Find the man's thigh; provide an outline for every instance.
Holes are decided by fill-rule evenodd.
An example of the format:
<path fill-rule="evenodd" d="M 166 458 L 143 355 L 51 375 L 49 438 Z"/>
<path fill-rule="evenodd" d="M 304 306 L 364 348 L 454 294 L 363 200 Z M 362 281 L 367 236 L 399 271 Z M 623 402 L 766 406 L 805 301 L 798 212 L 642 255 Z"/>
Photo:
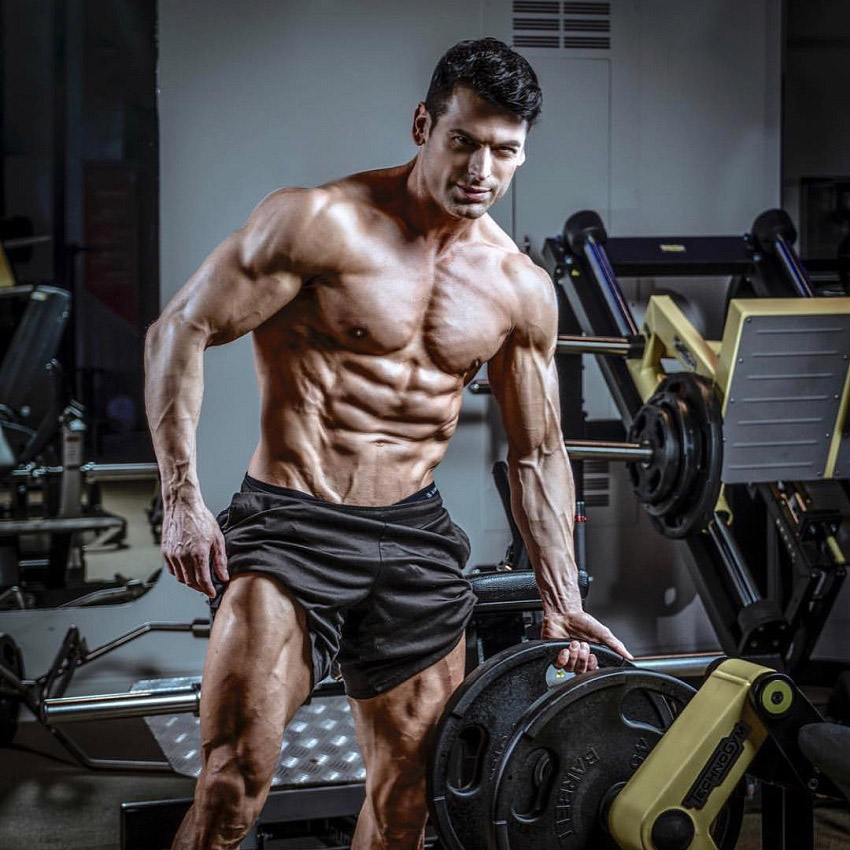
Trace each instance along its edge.
<path fill-rule="evenodd" d="M 240 573 L 231 579 L 213 623 L 203 676 L 200 712 L 204 765 L 211 758 L 236 759 L 251 771 L 271 774 L 277 759 L 285 725 L 310 693 L 312 682 L 312 666 L 310 642 L 303 610 L 277 581 L 257 573 Z"/>
<path fill-rule="evenodd" d="M 408 808 L 415 811 L 424 807 L 424 778 L 429 734 L 438 721 L 448 697 L 460 684 L 464 675 L 465 641 L 462 636 L 457 645 L 444 657 L 414 676 L 382 694 L 366 699 L 350 699 L 359 742 L 367 773 L 367 790 L 374 806 L 380 809 L 388 806 L 403 811 Z"/>

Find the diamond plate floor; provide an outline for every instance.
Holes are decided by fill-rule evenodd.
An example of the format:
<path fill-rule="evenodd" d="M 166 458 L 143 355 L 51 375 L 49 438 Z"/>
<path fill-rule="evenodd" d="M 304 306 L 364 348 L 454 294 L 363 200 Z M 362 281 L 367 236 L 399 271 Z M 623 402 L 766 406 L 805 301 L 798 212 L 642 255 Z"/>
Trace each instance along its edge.
<path fill-rule="evenodd" d="M 284 788 L 364 781 L 365 769 L 357 743 L 353 717 L 346 697 L 342 696 L 315 697 L 297 711 L 284 736 L 272 784 Z M 145 721 L 172 768 L 179 774 L 197 778 L 201 767 L 199 718 L 189 713 L 146 717 Z M 135 683 L 131 689 L 156 691 L 187 687 L 201 681 L 196 677 L 144 680 Z"/>

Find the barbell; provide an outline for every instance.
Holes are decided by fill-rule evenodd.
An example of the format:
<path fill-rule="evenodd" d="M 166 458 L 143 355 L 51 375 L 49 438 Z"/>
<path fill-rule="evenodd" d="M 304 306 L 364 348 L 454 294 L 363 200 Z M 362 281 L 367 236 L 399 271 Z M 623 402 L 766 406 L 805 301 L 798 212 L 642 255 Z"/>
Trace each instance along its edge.
<path fill-rule="evenodd" d="M 635 496 L 643 505 L 657 530 L 669 538 L 679 539 L 701 531 L 709 525 L 720 494 L 722 465 L 722 418 L 720 402 L 707 379 L 692 373 L 677 373 L 663 379 L 653 394 L 634 416 L 625 442 L 610 442 L 567 439 L 564 444 L 571 460 L 600 460 L 626 463 Z M 470 391 L 477 394 L 490 393 L 489 382 L 476 380 L 470 386 Z"/>

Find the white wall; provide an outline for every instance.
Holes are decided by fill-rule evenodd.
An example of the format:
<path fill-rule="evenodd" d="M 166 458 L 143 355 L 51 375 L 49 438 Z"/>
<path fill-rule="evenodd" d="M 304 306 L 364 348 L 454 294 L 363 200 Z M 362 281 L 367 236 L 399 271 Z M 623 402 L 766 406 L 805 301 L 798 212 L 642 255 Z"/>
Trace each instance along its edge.
<path fill-rule="evenodd" d="M 461 38 L 493 35 L 510 42 L 510 0 L 396 0 L 291 2 L 216 0 L 160 0 L 161 278 L 164 304 L 217 243 L 242 223 L 259 199 L 279 185 L 310 185 L 358 170 L 404 162 L 416 153 L 408 135 L 412 111 L 425 92 L 434 63 L 446 48 Z M 600 210 L 612 234 L 744 232 L 760 210 L 778 203 L 779 0 L 680 2 L 673 0 L 613 0 L 612 50 L 602 55 L 584 50 L 546 58 L 527 50 L 544 83 L 544 119 L 529 140 L 529 160 L 494 216 L 519 239 L 528 234 L 535 243 L 560 231 L 570 212 L 590 206 Z M 214 509 L 224 505 L 244 472 L 259 430 L 249 342 L 243 340 L 207 354 L 205 403 L 199 433 L 199 468 L 206 500 Z M 488 470 L 497 446 L 487 424 L 487 400 L 468 396 L 462 421 L 437 478 L 450 508 L 473 540 L 473 562 L 491 563 L 501 556 L 508 538 Z"/>

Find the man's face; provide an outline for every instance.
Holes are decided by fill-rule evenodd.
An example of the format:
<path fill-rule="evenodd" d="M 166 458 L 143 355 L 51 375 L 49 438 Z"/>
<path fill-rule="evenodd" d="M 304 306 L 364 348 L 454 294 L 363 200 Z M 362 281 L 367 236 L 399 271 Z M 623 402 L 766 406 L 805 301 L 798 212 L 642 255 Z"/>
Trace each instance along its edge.
<path fill-rule="evenodd" d="M 435 124 L 422 103 L 417 107 L 413 129 L 414 139 L 421 149 L 419 157 L 426 185 L 433 199 L 452 217 L 472 219 L 479 218 L 504 195 L 516 170 L 525 160 L 524 145 L 527 133 L 527 122 L 510 113 L 499 110 L 464 87 L 457 87 L 444 112 Z"/>

